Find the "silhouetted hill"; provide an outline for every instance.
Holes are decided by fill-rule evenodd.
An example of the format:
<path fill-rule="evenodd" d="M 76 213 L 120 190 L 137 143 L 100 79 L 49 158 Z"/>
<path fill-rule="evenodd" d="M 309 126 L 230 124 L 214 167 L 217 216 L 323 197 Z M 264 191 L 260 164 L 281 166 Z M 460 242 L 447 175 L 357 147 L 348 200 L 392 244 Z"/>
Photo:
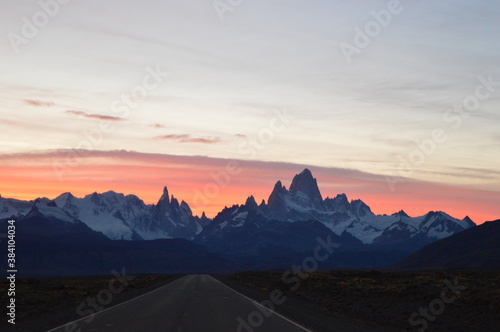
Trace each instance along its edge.
<path fill-rule="evenodd" d="M 487 222 L 478 226 L 433 243 L 427 246 L 391 267 L 399 269 L 432 269 L 455 268 L 500 268 L 500 220 Z"/>

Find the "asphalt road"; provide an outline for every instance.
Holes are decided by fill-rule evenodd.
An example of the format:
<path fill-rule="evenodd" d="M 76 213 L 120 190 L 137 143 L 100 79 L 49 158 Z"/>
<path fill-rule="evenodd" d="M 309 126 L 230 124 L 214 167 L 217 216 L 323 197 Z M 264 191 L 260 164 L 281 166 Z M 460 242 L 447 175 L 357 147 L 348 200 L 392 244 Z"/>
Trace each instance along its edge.
<path fill-rule="evenodd" d="M 288 332 L 301 332 L 309 330 L 280 315 L 269 310 L 223 284 L 209 275 L 189 275 L 172 282 L 151 292 L 123 303 L 99 312 L 92 317 L 88 316 L 52 330 L 50 332 L 76 332 L 81 331 L 140 332 L 145 331 L 152 332 L 156 331 L 169 332 L 222 332 L 226 331 L 247 332 L 257 331 Z M 271 306 L 271 300 L 266 306 Z"/>

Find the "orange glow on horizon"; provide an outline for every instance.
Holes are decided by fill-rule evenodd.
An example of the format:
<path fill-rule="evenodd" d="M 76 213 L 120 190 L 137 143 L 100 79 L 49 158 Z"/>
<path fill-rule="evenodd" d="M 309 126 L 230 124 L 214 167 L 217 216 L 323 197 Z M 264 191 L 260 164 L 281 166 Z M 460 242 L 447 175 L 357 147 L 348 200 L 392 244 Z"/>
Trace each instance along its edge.
<path fill-rule="evenodd" d="M 125 194 L 134 194 L 149 204 L 156 203 L 162 194 L 163 186 L 167 186 L 170 194 L 188 203 L 195 214 L 200 215 L 204 210 L 209 217 L 213 217 L 225 207 L 237 204 L 243 204 L 248 196 L 253 195 L 258 203 L 263 199 L 267 201 L 276 181 L 281 180 L 285 186 L 289 188 L 293 176 L 301 171 L 305 166 L 282 163 L 274 163 L 238 161 L 237 172 L 233 168 L 233 175 L 228 172 L 228 160 L 199 157 L 183 157 L 163 155 L 153 155 L 123 152 L 96 152 L 88 157 L 75 167 L 66 167 L 59 158 L 64 158 L 63 154 L 53 152 L 49 154 L 0 156 L 2 163 L 0 167 L 1 197 L 31 200 L 40 197 L 54 198 L 65 192 L 70 192 L 78 198 L 96 192 L 105 192 L 111 190 Z M 500 193 L 468 189 L 437 184 L 417 182 L 406 182 L 399 184 L 395 192 L 391 192 L 383 177 L 355 171 L 330 168 L 310 167 L 313 174 L 317 179 L 320 190 L 324 197 L 345 193 L 349 199 L 362 199 L 376 214 L 391 214 L 403 209 L 411 216 L 423 215 L 431 210 L 441 210 L 456 218 L 462 219 L 467 215 L 478 224 L 500 218 L 500 209 L 498 204 Z M 64 172 L 60 182 L 53 166 L 58 165 Z"/>

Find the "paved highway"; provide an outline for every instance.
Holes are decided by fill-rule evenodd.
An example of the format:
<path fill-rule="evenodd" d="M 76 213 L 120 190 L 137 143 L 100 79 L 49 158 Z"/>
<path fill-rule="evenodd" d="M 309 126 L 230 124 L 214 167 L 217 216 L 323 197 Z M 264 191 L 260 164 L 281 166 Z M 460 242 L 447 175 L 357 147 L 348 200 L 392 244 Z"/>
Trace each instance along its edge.
<path fill-rule="evenodd" d="M 188 275 L 146 294 L 97 313 L 93 318 L 85 317 L 50 331 L 53 332 L 103 331 L 110 332 L 152 332 L 156 331 L 169 332 L 223 332 L 227 331 L 246 332 L 258 331 L 287 332 L 303 332 L 309 330 L 278 314 L 272 312 L 208 275 Z"/>

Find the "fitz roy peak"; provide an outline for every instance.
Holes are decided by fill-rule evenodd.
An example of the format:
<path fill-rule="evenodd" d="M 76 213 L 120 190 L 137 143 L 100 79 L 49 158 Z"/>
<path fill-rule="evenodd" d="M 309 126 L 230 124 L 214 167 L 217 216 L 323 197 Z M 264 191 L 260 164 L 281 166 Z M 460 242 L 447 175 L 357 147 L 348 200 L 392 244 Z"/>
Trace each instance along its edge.
<path fill-rule="evenodd" d="M 355 244 L 359 250 L 372 249 L 396 249 L 411 252 L 431 243 L 475 226 L 467 216 L 462 220 L 456 219 L 443 212 L 430 212 L 422 216 L 412 218 L 403 211 L 390 215 L 375 215 L 367 204 L 358 199 L 350 201 L 344 193 L 332 198 L 322 198 L 316 180 L 308 169 L 304 171 L 294 177 L 289 190 L 278 180 L 267 201 L 257 206 L 254 198 L 250 197 L 244 205 L 235 205 L 222 211 L 214 220 L 211 225 L 202 231 L 195 240 L 211 249 L 237 250 L 239 244 L 247 237 L 254 235 L 254 243 L 264 236 L 269 238 L 270 234 L 276 234 L 278 227 L 281 232 L 290 231 L 291 227 L 300 227 L 285 225 L 299 223 L 301 227 L 308 227 L 314 224 L 314 229 L 321 230 L 323 235 L 330 233 L 338 238 L 339 243 L 346 242 L 345 246 L 352 249 Z M 234 243 L 233 247 L 228 246 L 228 243 Z"/>
<path fill-rule="evenodd" d="M 305 169 L 303 172 L 295 176 L 289 189 L 289 192 L 294 202 L 300 205 L 310 207 L 316 209 L 323 209 L 323 200 L 320 192 L 318 186 L 317 181 L 309 170 Z"/>

